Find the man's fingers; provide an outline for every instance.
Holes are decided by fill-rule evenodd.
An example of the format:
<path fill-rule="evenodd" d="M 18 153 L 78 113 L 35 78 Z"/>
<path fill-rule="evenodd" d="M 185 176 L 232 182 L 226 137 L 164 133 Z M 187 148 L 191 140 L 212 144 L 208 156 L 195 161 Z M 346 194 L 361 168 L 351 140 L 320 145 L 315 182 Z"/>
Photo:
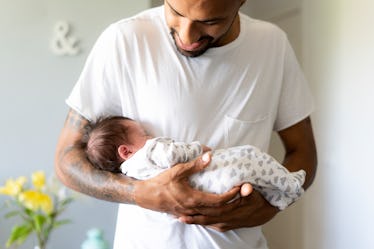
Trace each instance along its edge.
<path fill-rule="evenodd" d="M 189 177 L 189 176 L 202 170 L 210 163 L 211 159 L 211 155 L 208 151 L 208 153 L 205 153 L 201 156 L 194 160 L 187 163 L 181 164 L 177 164 L 177 165 L 173 167 L 176 171 L 176 177 L 181 178 Z"/>
<path fill-rule="evenodd" d="M 240 195 L 243 197 L 249 196 L 252 193 L 253 189 L 252 185 L 248 183 L 244 183 L 241 187 L 240 191 Z"/>
<path fill-rule="evenodd" d="M 237 200 L 232 201 L 235 197 L 239 196 L 240 188 L 239 186 L 234 188 L 227 192 L 222 194 L 217 194 L 202 192 L 198 190 L 191 187 L 185 186 L 185 193 L 189 193 L 188 195 L 184 195 L 183 204 L 180 202 L 179 210 L 176 210 L 179 216 L 183 216 L 194 215 L 198 214 L 212 216 L 210 215 L 215 215 L 219 216 L 222 211 L 225 212 L 236 209 L 230 206 L 238 206 Z"/>
<path fill-rule="evenodd" d="M 225 193 L 221 194 L 216 194 L 204 192 L 191 188 L 192 192 L 187 196 L 183 200 L 183 205 L 180 206 L 181 210 L 178 212 L 181 216 L 186 215 L 192 215 L 199 214 L 211 216 L 211 215 L 215 215 L 219 216 L 223 212 L 227 212 L 235 209 L 235 206 L 239 205 L 238 200 L 232 201 L 235 197 L 239 195 L 240 187 L 236 187 Z"/>
<path fill-rule="evenodd" d="M 235 210 L 242 204 L 243 200 L 242 198 L 237 198 L 235 199 L 230 199 L 230 201 L 228 202 L 226 202 L 219 206 L 213 207 L 215 206 L 202 206 L 198 208 L 195 209 L 199 211 L 198 212 L 199 214 L 204 215 L 211 217 L 219 217 L 223 215 L 225 215 L 234 211 Z M 236 195 L 235 196 L 235 197 L 239 197 L 238 191 Z"/>
<path fill-rule="evenodd" d="M 215 224 L 219 222 L 221 222 L 222 218 L 218 217 L 210 217 L 202 215 L 194 215 L 192 216 L 182 216 L 178 218 L 179 221 L 188 224 L 193 224 L 206 225 L 204 226 Z"/>
<path fill-rule="evenodd" d="M 198 210 L 202 209 L 205 207 L 209 208 L 221 206 L 225 205 L 229 202 L 233 200 L 239 193 L 240 189 L 240 187 L 235 187 L 230 190 L 222 194 L 216 194 L 204 192 L 198 191 L 200 190 L 195 190 L 193 194 L 194 194 L 194 198 L 197 202 L 195 204 Z"/>

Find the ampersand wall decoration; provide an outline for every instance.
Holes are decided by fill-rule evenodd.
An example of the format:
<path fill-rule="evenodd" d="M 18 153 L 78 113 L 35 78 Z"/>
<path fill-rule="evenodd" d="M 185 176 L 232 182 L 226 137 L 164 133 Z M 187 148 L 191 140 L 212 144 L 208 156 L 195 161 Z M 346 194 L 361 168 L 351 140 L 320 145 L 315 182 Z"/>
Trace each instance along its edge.
<path fill-rule="evenodd" d="M 51 42 L 51 48 L 53 53 L 60 56 L 74 56 L 78 54 L 80 50 L 78 46 L 78 40 L 70 35 L 70 27 L 67 21 L 60 21 L 55 24 L 54 31 L 54 35 Z"/>

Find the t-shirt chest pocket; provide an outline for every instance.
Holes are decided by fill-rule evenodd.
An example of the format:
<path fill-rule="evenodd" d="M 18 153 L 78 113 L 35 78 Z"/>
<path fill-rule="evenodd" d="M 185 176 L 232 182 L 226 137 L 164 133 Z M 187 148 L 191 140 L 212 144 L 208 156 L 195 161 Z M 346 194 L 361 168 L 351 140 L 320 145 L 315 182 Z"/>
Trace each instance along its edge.
<path fill-rule="evenodd" d="M 229 147 L 248 144 L 253 145 L 263 150 L 267 150 L 269 143 L 271 135 L 272 128 L 269 116 L 267 113 L 262 116 L 256 117 L 250 120 L 241 120 L 225 115 L 224 119 L 225 129 L 225 147 Z"/>

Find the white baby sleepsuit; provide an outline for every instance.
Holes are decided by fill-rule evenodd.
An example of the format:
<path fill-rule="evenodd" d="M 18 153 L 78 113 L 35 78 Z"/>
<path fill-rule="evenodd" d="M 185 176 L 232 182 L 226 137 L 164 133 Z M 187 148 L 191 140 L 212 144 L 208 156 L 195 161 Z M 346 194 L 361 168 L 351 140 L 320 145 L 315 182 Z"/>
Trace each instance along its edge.
<path fill-rule="evenodd" d="M 305 180 L 305 171 L 303 170 L 291 173 L 268 154 L 251 145 L 243 145 L 224 149 L 212 150 L 212 160 L 208 167 L 202 171 L 191 176 L 190 181 L 192 186 L 202 191 L 220 194 L 230 190 L 232 188 L 246 182 L 251 183 L 255 189 L 259 191 L 272 205 L 277 207 L 282 210 L 301 197 L 304 191 L 302 187 Z M 181 142 L 176 142 L 170 138 L 162 137 L 157 137 L 147 141 L 143 148 L 139 150 L 130 158 L 122 163 L 121 167 L 121 171 L 128 176 L 143 180 L 153 177 L 178 163 L 187 162 L 202 154 L 202 145 L 198 142 L 187 143 Z"/>

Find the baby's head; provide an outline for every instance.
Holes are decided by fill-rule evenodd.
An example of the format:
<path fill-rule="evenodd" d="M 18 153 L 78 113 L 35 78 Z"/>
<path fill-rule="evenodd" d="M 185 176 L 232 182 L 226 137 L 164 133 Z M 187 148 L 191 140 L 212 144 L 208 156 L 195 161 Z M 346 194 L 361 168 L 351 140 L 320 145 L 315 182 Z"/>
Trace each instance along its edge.
<path fill-rule="evenodd" d="M 128 159 L 145 144 L 146 140 L 149 138 L 140 124 L 135 121 L 125 117 L 117 116 L 101 118 L 98 121 L 91 124 L 87 127 L 87 130 L 82 142 L 82 147 L 84 150 L 89 161 L 97 168 L 117 173 L 120 173 L 120 166 L 122 162 Z"/>

